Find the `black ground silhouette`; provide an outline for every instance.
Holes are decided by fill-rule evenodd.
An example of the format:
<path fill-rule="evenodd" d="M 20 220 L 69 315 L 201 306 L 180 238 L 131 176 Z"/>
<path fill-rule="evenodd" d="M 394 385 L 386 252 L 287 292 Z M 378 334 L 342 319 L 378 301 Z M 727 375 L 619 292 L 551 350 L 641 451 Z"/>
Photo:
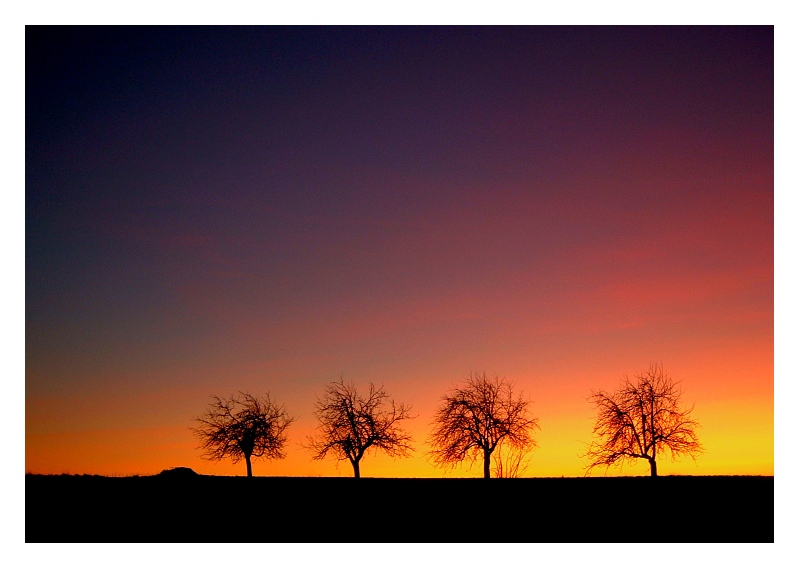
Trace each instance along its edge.
<path fill-rule="evenodd" d="M 309 478 L 293 477 L 228 477 L 199 475 L 188 468 L 175 468 L 154 476 L 110 477 L 86 475 L 26 475 L 26 542 L 459 542 L 570 542 L 757 543 L 774 541 L 774 478 L 770 476 L 697 476 L 486 479 Z"/>

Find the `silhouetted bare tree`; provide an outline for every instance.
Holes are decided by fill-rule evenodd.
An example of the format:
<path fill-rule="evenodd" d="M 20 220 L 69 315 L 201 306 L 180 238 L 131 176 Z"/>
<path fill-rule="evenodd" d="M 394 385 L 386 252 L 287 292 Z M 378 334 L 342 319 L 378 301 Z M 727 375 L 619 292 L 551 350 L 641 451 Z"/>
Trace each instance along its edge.
<path fill-rule="evenodd" d="M 345 384 L 342 377 L 339 381 L 328 383 L 324 396 L 316 402 L 315 414 L 319 421 L 317 435 L 309 437 L 307 448 L 314 452 L 313 459 L 323 459 L 329 454 L 339 460 L 348 460 L 352 465 L 355 478 L 360 478 L 360 462 L 367 450 L 374 449 L 381 450 L 394 457 L 406 457 L 413 449 L 410 445 L 411 437 L 398 426 L 401 421 L 412 418 L 409 413 L 412 407 L 390 401 L 383 387 L 377 388 L 370 382 L 368 395 L 364 396 L 360 395 L 352 383 Z"/>
<path fill-rule="evenodd" d="M 230 457 L 235 465 L 243 458 L 246 463 L 248 477 L 252 477 L 251 458 L 281 459 L 285 457 L 283 450 L 286 441 L 285 430 L 295 419 L 289 415 L 283 405 L 277 405 L 268 394 L 261 398 L 240 392 L 238 397 L 232 396 L 228 400 L 212 395 L 213 401 L 203 415 L 194 420 L 200 424 L 191 429 L 201 442 L 199 449 L 204 450 L 203 457 L 208 460 L 217 461 Z"/>
<path fill-rule="evenodd" d="M 690 418 L 693 406 L 686 410 L 680 408 L 681 392 L 677 384 L 664 372 L 662 364 L 651 364 L 649 370 L 636 375 L 634 382 L 625 376 L 619 389 L 613 393 L 602 391 L 593 392 L 590 398 L 597 408 L 597 417 L 593 432 L 601 441 L 591 443 L 586 455 L 591 461 L 586 473 L 598 466 L 609 466 L 642 459 L 649 461 L 651 477 L 657 476 L 657 456 L 664 450 L 668 450 L 673 460 L 680 455 L 688 455 L 694 460 L 702 451 L 696 431 L 699 427 L 698 423 Z"/>
<path fill-rule="evenodd" d="M 491 456 L 500 444 L 508 450 L 530 450 L 536 446 L 533 436 L 534 431 L 539 428 L 537 419 L 529 415 L 530 401 L 523 398 L 522 393 L 514 397 L 512 383 L 495 375 L 491 379 L 484 373 L 471 373 L 464 386 L 453 390 L 442 398 L 442 403 L 437 412 L 433 424 L 434 428 L 429 440 L 432 449 L 429 454 L 438 466 L 453 467 L 468 458 L 473 462 L 482 457 L 484 478 L 491 478 Z M 504 473 L 509 473 L 507 466 Z"/>

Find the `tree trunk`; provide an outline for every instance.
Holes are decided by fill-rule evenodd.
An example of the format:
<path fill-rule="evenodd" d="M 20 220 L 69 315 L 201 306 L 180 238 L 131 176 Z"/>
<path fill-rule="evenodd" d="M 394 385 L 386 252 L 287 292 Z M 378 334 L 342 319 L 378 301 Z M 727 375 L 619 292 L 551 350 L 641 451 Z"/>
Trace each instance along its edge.
<path fill-rule="evenodd" d="M 655 460 L 656 459 L 651 458 L 649 459 L 650 469 L 650 473 L 651 477 L 657 477 L 657 464 Z"/>
<path fill-rule="evenodd" d="M 252 477 L 252 472 L 251 457 L 248 453 L 247 455 L 246 453 L 245 458 L 247 470 L 247 477 L 250 478 Z"/>
<path fill-rule="evenodd" d="M 360 473 L 359 460 L 351 460 L 354 472 L 354 478 L 360 478 Z"/>
<path fill-rule="evenodd" d="M 484 450 L 484 478 L 490 478 L 490 466 L 491 452 L 488 450 Z"/>

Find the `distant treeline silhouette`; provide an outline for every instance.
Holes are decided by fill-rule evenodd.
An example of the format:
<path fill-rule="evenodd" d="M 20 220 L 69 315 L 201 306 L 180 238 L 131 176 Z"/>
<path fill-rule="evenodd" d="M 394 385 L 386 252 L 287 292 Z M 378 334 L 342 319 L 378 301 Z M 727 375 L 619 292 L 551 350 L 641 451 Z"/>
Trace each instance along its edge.
<path fill-rule="evenodd" d="M 492 456 L 494 477 L 519 477 L 526 471 L 529 454 L 538 446 L 533 434 L 539 429 L 539 421 L 529 413 L 532 401 L 515 392 L 513 383 L 495 375 L 471 372 L 462 384 L 443 395 L 433 421 L 427 456 L 436 466 L 450 469 L 465 463 L 471 465 L 482 460 L 484 478 L 492 477 Z M 690 417 L 693 408 L 681 408 L 682 392 L 660 363 L 654 363 L 631 379 L 625 376 L 616 392 L 595 391 L 589 396 L 597 411 L 593 432 L 595 439 L 582 457 L 589 460 L 586 473 L 599 466 L 609 467 L 639 460 L 648 461 L 651 476 L 657 477 L 657 458 L 667 450 L 673 459 L 684 454 L 694 459 L 703 451 L 697 435 L 699 424 Z M 328 456 L 351 463 L 354 478 L 359 478 L 361 460 L 368 451 L 381 451 L 393 457 L 409 457 L 414 450 L 411 437 L 401 426 L 404 421 L 412 419 L 411 406 L 390 399 L 384 389 L 370 382 L 368 393 L 362 394 L 342 377 L 326 385 L 322 398 L 317 399 L 314 413 L 318 422 L 317 430 L 303 445 L 317 461 Z M 199 439 L 203 458 L 216 461 L 230 458 L 235 464 L 244 459 L 248 477 L 252 477 L 252 458 L 280 459 L 285 457 L 286 430 L 296 420 L 267 393 L 263 398 L 241 392 L 226 399 L 215 396 L 204 414 L 195 419 L 197 426 L 191 429 Z"/>

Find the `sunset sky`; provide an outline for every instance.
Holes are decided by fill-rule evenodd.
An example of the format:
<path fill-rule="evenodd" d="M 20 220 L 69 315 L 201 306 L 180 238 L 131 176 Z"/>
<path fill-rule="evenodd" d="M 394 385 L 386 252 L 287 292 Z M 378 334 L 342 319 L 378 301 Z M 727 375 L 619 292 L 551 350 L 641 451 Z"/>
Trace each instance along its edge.
<path fill-rule="evenodd" d="M 658 461 L 660 475 L 774 474 L 774 27 L 524 27 L 28 28 L 25 35 L 25 470 L 36 473 L 150 474 L 182 465 L 204 474 L 245 475 L 245 464 L 204 462 L 190 428 L 214 395 L 269 393 L 298 419 L 287 431 L 286 460 L 253 462 L 254 475 L 351 476 L 350 464 L 315 460 L 301 445 L 315 429 L 314 402 L 339 375 L 366 391 L 371 381 L 414 409 L 408 425 L 416 451 L 407 459 L 368 453 L 360 466 L 363 477 L 481 476 L 481 464 L 448 472 L 434 467 L 424 454 L 439 398 L 474 371 L 504 376 L 529 397 L 540 427 L 527 476 L 583 476 L 595 415 L 587 397 L 659 362 L 682 385 L 684 406 L 693 406 L 705 452 L 696 460 Z M 644 462 L 608 474 L 647 475 Z"/>

